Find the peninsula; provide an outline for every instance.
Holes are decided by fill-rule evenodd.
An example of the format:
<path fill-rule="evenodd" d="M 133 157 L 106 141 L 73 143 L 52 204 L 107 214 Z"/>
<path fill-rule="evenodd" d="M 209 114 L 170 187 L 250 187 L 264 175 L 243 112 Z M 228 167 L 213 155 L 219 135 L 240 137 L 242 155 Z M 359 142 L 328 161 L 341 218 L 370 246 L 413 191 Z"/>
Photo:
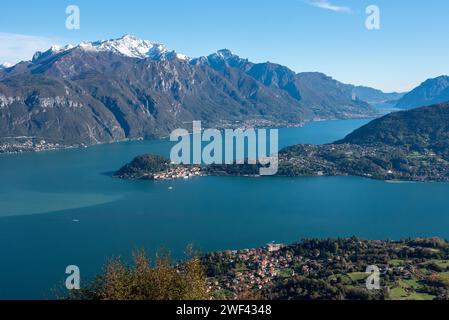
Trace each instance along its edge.
<path fill-rule="evenodd" d="M 358 176 L 382 180 L 417 181 L 449 181 L 449 103 L 445 103 L 406 111 L 396 112 L 375 120 L 356 130 L 343 139 L 330 144 L 320 145 L 296 145 L 285 148 L 279 152 L 279 169 L 276 176 Z M 260 166 L 248 164 L 242 165 L 212 165 L 194 166 L 169 164 L 169 161 L 158 157 L 148 155 L 137 157 L 134 161 L 120 169 L 115 175 L 120 178 L 137 179 L 152 177 L 176 178 L 209 175 L 258 176 Z M 161 161 L 165 166 L 147 166 L 155 160 Z"/>

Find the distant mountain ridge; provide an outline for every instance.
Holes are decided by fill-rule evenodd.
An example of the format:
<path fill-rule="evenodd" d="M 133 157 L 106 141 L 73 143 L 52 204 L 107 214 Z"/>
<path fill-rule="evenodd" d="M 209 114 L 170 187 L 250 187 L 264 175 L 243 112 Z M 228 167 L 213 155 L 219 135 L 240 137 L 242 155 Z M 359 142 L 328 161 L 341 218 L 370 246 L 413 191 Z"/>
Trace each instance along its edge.
<path fill-rule="evenodd" d="M 354 96 L 351 87 L 319 73 L 296 73 L 284 66 L 272 63 L 253 63 L 237 56 L 228 50 L 221 50 L 210 56 L 193 59 L 168 49 L 163 45 L 128 36 L 117 39 L 85 43 L 75 46 L 53 47 L 46 51 L 36 53 L 31 61 L 21 62 L 7 69 L 0 69 L 0 138 L 7 137 L 27 136 L 63 144 L 92 144 L 131 139 L 159 137 L 167 135 L 173 129 L 182 127 L 190 128 L 192 120 L 202 120 L 205 126 L 214 127 L 232 126 L 244 122 L 259 126 L 298 124 L 304 121 L 318 119 L 339 119 L 377 116 L 377 111 L 366 102 Z"/>
<path fill-rule="evenodd" d="M 410 92 L 400 99 L 396 105 L 397 108 L 404 109 L 408 109 L 436 104 L 445 102 L 449 102 L 449 76 L 441 76 L 436 78 L 427 80 Z"/>
<path fill-rule="evenodd" d="M 350 118 L 352 114 L 356 114 L 363 110 L 366 112 L 373 108 L 367 102 L 354 96 L 352 92 L 354 86 L 341 83 L 324 74 L 316 72 L 311 72 L 295 73 L 290 69 L 279 64 L 269 62 L 263 63 L 253 63 L 234 54 L 230 50 L 222 49 L 216 53 L 205 57 L 193 60 L 193 63 L 203 62 L 208 64 L 217 71 L 227 74 L 230 67 L 240 70 L 268 87 L 281 90 L 285 92 L 292 98 L 298 101 L 313 113 L 317 113 L 316 119 L 326 118 L 335 120 L 336 116 L 342 118 Z"/>
<path fill-rule="evenodd" d="M 391 103 L 396 101 L 402 98 L 406 93 L 390 92 L 392 93 L 385 93 L 380 90 L 364 86 L 352 86 L 353 94 L 359 99 L 367 102 L 371 104 L 387 103 Z"/>

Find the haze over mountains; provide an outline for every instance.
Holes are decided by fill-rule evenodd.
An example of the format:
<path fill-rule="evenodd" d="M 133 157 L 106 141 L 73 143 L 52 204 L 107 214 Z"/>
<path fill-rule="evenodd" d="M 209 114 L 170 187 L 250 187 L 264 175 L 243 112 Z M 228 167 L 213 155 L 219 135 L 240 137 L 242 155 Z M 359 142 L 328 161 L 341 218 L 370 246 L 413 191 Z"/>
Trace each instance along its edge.
<path fill-rule="evenodd" d="M 449 76 L 441 76 L 433 79 L 429 79 L 424 82 L 419 86 L 407 94 L 398 101 L 396 107 L 402 109 L 407 109 L 431 105 L 445 102 L 449 102 Z"/>
<path fill-rule="evenodd" d="M 63 144 L 91 144 L 130 139 L 158 137 L 165 136 L 175 128 L 184 127 L 189 128 L 192 120 L 202 120 L 205 127 L 234 126 L 238 123 L 248 122 L 254 125 L 279 125 L 297 124 L 307 120 L 356 118 L 374 116 L 379 113 L 367 102 L 393 100 L 398 94 L 386 94 L 374 89 L 343 84 L 321 73 L 296 73 L 284 66 L 272 63 L 252 63 L 233 54 L 228 50 L 222 50 L 206 57 L 191 59 L 164 46 L 127 35 L 119 39 L 84 43 L 77 46 L 53 47 L 47 51 L 36 53 L 31 61 L 23 62 L 11 67 L 0 69 L 0 137 L 33 137 Z"/>
<path fill-rule="evenodd" d="M 385 93 L 380 90 L 364 86 L 352 86 L 352 89 L 355 96 L 362 100 L 367 102 L 371 104 L 392 103 L 396 102 L 403 97 L 407 93 L 400 93 L 396 92 L 390 93 Z"/>

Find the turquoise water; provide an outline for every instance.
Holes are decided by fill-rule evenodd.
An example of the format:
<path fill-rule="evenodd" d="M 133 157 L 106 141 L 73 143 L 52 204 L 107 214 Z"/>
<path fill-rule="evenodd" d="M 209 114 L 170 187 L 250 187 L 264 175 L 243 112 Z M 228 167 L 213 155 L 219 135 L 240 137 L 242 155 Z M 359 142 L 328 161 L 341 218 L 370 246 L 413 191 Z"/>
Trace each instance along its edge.
<path fill-rule="evenodd" d="M 151 252 L 162 246 L 170 249 L 175 257 L 181 257 L 184 247 L 192 242 L 203 251 L 261 246 L 270 241 L 289 243 L 308 237 L 360 236 L 375 239 L 427 236 L 449 237 L 449 184 L 425 183 L 389 183 L 353 177 L 294 178 L 272 178 L 205 177 L 184 181 L 157 182 L 145 181 L 124 181 L 112 178 L 107 174 L 115 170 L 138 154 L 147 153 L 169 154 L 171 144 L 167 141 L 144 141 L 105 145 L 84 149 L 29 154 L 0 156 L 0 298 L 50 298 L 52 288 L 63 282 L 66 265 L 76 264 L 80 267 L 83 280 L 100 271 L 101 266 L 108 257 L 120 255 L 128 260 L 132 249 L 144 247 Z M 324 143 L 339 139 L 368 120 L 313 122 L 302 128 L 280 129 L 280 146 L 302 143 Z"/>

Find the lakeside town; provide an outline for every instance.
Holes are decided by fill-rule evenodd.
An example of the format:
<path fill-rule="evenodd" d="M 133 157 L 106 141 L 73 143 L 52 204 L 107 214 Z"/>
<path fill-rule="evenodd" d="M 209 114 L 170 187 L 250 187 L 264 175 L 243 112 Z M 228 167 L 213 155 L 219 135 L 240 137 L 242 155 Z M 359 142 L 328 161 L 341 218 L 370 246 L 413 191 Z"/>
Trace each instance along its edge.
<path fill-rule="evenodd" d="M 16 153 L 33 152 L 37 152 L 55 150 L 71 147 L 69 146 L 65 146 L 58 143 L 54 143 L 48 142 L 44 140 L 31 137 L 15 137 L 13 138 L 4 138 L 0 140 L 0 154 L 5 153 Z"/>
<path fill-rule="evenodd" d="M 239 299 L 251 298 L 258 299 L 389 299 L 398 300 L 413 299 L 420 300 L 447 299 L 449 294 L 449 243 L 439 239 L 413 239 L 398 241 L 369 241 L 353 237 L 348 239 L 306 240 L 293 245 L 271 244 L 261 248 L 218 252 L 206 255 L 203 259 L 207 272 L 209 288 L 218 298 Z M 379 268 L 380 288 L 376 290 L 367 290 L 366 279 L 372 274 L 366 271 L 371 264 Z"/>
<path fill-rule="evenodd" d="M 147 176 L 147 178 L 159 181 L 182 179 L 186 180 L 191 178 L 200 176 L 204 175 L 202 171 L 200 166 L 177 166 L 168 169 L 165 171 L 151 175 Z"/>
<path fill-rule="evenodd" d="M 142 180 L 151 180 L 160 181 L 180 179 L 184 179 L 186 180 L 195 177 L 202 176 L 206 174 L 200 165 L 178 165 L 167 159 L 161 156 L 153 155 L 143 155 L 135 158 L 129 163 L 124 166 L 114 174 L 114 177 L 123 179 Z"/>
<path fill-rule="evenodd" d="M 329 144 L 325 145 L 297 145 L 285 148 L 279 152 L 279 166 L 276 175 L 290 177 L 313 176 L 356 176 L 388 181 L 432 181 L 445 182 L 449 181 L 449 162 L 442 156 L 430 151 L 420 152 L 407 150 L 403 148 L 380 145 L 375 146 L 350 144 Z M 143 155 L 137 157 L 131 162 L 122 167 L 114 176 L 121 178 L 138 180 L 143 179 L 161 180 L 186 179 L 197 176 L 259 176 L 260 164 L 250 164 L 246 162 L 242 164 L 180 165 L 173 163 L 162 157 L 151 155 Z"/>

